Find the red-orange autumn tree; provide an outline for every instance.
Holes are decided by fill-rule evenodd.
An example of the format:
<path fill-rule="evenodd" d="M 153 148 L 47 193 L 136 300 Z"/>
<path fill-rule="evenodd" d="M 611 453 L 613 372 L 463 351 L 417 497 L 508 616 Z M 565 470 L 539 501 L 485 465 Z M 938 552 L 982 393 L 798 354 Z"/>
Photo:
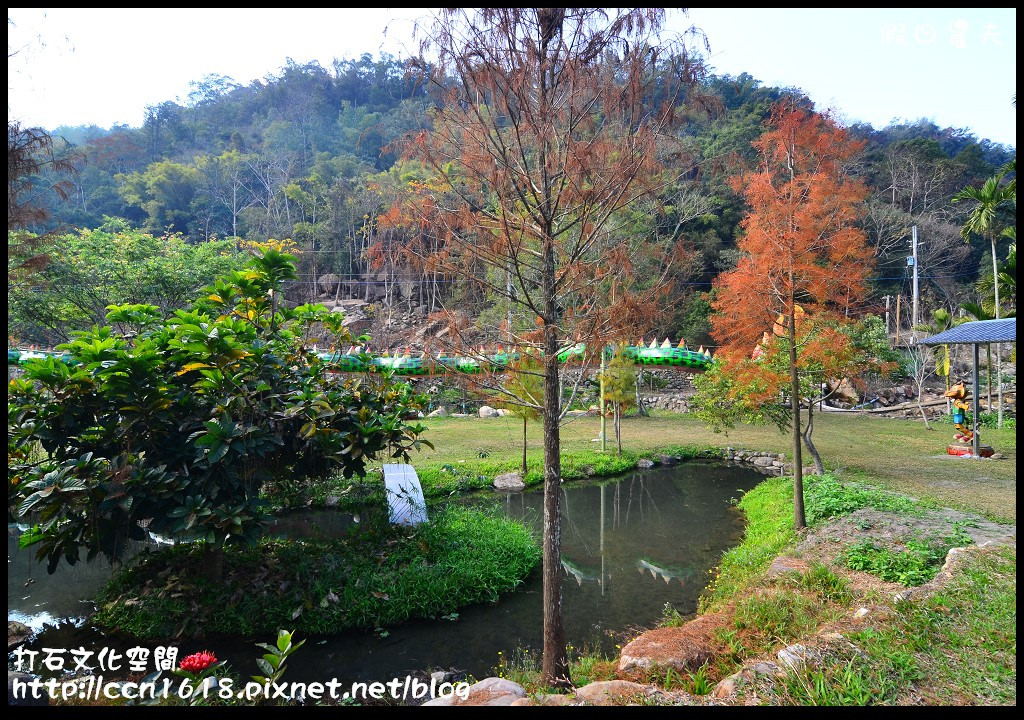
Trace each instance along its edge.
<path fill-rule="evenodd" d="M 794 519 L 797 529 L 805 526 L 801 440 L 801 370 L 816 366 L 834 371 L 852 356 L 849 337 L 838 330 L 862 304 L 872 256 L 864 234 L 855 223 L 867 193 L 864 184 L 850 174 L 851 162 L 863 147 L 827 116 L 809 111 L 788 99 L 774 108 L 766 130 L 753 144 L 758 152 L 757 168 L 736 178 L 733 186 L 743 193 L 749 209 L 741 225 L 745 231 L 737 246 L 741 254 L 736 268 L 718 277 L 711 332 L 721 345 L 718 355 L 722 375 L 729 377 L 733 399 L 756 405 L 788 392 L 793 441 Z M 771 362 L 781 350 L 788 355 L 788 362 Z"/>
<path fill-rule="evenodd" d="M 425 261 L 427 270 L 456 274 L 517 306 L 537 322 L 530 328 L 505 328 L 505 341 L 542 350 L 543 401 L 533 405 L 542 411 L 544 442 L 543 599 L 544 615 L 543 682 L 561 687 L 570 684 L 562 611 L 560 539 L 560 410 L 559 353 L 580 340 L 592 351 L 624 336 L 659 305 L 667 259 L 646 265 L 642 284 L 632 273 L 643 238 L 625 237 L 620 230 L 623 211 L 635 201 L 653 193 L 667 181 L 662 162 L 674 160 L 661 144 L 681 102 L 681 91 L 695 89 L 700 68 L 678 43 L 663 43 L 658 34 L 666 12 L 662 9 L 532 8 L 441 9 L 423 49 L 433 60 L 422 64 L 441 93 L 432 128 L 410 142 L 406 155 L 431 169 L 444 192 L 412 193 L 401 215 L 417 217 L 420 231 L 431 235 L 436 251 Z M 619 291 L 613 300 L 609 291 L 614 281 Z"/>

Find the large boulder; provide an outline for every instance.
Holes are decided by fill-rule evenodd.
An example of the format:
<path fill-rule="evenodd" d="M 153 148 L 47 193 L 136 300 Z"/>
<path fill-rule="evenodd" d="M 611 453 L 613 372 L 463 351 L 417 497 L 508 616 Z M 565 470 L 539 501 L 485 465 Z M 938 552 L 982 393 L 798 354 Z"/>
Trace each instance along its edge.
<path fill-rule="evenodd" d="M 317 280 L 317 286 L 320 292 L 320 294 L 333 296 L 335 293 L 342 279 L 337 274 L 329 273 L 320 276 Z"/>
<path fill-rule="evenodd" d="M 10 651 L 28 639 L 32 634 L 32 629 L 23 623 L 9 620 L 8 627 L 8 650 Z"/>
<path fill-rule="evenodd" d="M 447 417 L 449 413 L 444 406 L 442 406 L 430 412 L 427 416 L 428 418 L 443 417 Z"/>
<path fill-rule="evenodd" d="M 521 491 L 525 488 L 525 484 L 522 478 L 518 472 L 511 472 L 496 476 L 493 481 L 493 485 L 496 490 L 507 492 L 517 492 Z"/>
<path fill-rule="evenodd" d="M 457 695 L 452 695 L 436 698 L 425 702 L 424 706 L 511 706 L 515 701 L 526 697 L 526 693 L 522 686 L 505 678 L 491 677 L 480 681 L 469 687 L 468 695 L 465 700 Z"/>
<path fill-rule="evenodd" d="M 835 399 L 848 403 L 857 403 L 860 399 L 859 395 L 848 378 L 830 379 L 828 382 L 829 390 Z"/>
<path fill-rule="evenodd" d="M 720 612 L 700 616 L 679 627 L 665 627 L 647 631 L 626 645 L 621 652 L 618 667 L 618 674 L 628 676 L 637 671 L 645 671 L 655 668 L 672 668 L 681 672 L 695 671 L 722 649 L 722 643 L 715 636 L 714 631 L 729 624 L 729 618 Z"/>
<path fill-rule="evenodd" d="M 645 685 L 623 680 L 612 680 L 610 681 L 597 681 L 580 688 L 576 692 L 576 699 L 595 705 L 619 705 L 637 702 L 646 698 L 651 692 L 651 688 Z"/>
<path fill-rule="evenodd" d="M 484 418 L 498 417 L 499 415 L 498 411 L 494 408 L 487 405 L 482 405 L 479 410 L 479 417 Z"/>

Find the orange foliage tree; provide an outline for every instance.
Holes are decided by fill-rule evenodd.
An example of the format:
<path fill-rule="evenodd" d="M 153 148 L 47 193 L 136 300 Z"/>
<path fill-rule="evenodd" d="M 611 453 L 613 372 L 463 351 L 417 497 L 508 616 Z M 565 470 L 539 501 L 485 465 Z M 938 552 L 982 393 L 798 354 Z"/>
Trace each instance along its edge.
<path fill-rule="evenodd" d="M 431 63 L 422 63 L 441 94 L 432 129 L 417 135 L 408 146 L 407 156 L 430 168 L 442 189 L 410 193 L 402 213 L 433 239 L 426 270 L 455 274 L 520 308 L 524 316 L 536 319 L 531 327 L 505 327 L 501 341 L 542 350 L 543 399 L 531 404 L 543 413 L 545 488 L 543 554 L 544 641 L 542 671 L 546 685 L 570 684 L 562 617 L 560 538 L 560 391 L 558 353 L 582 340 L 593 352 L 648 318 L 663 290 L 668 257 L 646 264 L 642 284 L 634 274 L 642 239 L 623 237 L 622 212 L 638 199 L 652 194 L 667 181 L 663 168 L 671 158 L 661 141 L 679 106 L 681 89 L 694 90 L 700 65 L 658 37 L 664 9 L 526 8 L 442 9 L 428 36 Z M 612 301 L 610 290 L 614 281 L 619 291 Z"/>
<path fill-rule="evenodd" d="M 711 332 L 721 345 L 718 356 L 723 374 L 731 376 L 731 394 L 757 406 L 788 391 L 793 436 L 794 518 L 797 529 L 806 526 L 803 503 L 800 400 L 801 396 L 801 370 L 816 365 L 837 372 L 844 358 L 852 358 L 848 336 L 835 330 L 862 306 L 872 256 L 864 234 L 855 223 L 867 193 L 864 184 L 850 174 L 850 163 L 863 147 L 828 117 L 799 107 L 791 99 L 774 107 L 767 130 L 753 144 L 759 154 L 757 168 L 734 179 L 734 187 L 743 193 L 749 208 L 742 225 L 745 232 L 738 244 L 741 255 L 736 268 L 718 277 Z M 771 362 L 771 356 L 781 350 L 788 354 L 788 363 Z M 760 359 L 752 358 L 753 350 L 764 341 L 766 348 Z"/>

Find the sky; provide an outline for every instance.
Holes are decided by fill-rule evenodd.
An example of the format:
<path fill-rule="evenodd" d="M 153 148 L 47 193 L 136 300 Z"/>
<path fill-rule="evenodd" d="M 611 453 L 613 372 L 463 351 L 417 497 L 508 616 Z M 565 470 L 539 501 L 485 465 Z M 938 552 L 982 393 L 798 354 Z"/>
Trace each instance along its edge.
<path fill-rule="evenodd" d="M 300 64 L 315 60 L 328 69 L 334 58 L 357 58 L 364 53 L 409 57 L 417 47 L 414 31 L 430 22 L 424 9 L 127 9 L 9 9 L 8 115 L 24 124 L 52 129 L 62 125 L 141 126 L 146 106 L 170 100 L 186 103 L 191 83 L 211 73 L 228 76 L 243 85 L 279 72 L 289 58 Z M 703 29 L 710 45 L 709 64 L 718 74 L 748 73 L 766 85 L 802 88 L 821 109 L 832 109 L 844 123 L 867 122 L 880 128 L 894 121 L 928 118 L 941 127 L 967 128 L 980 138 L 1015 146 L 1016 14 L 1015 9 L 694 9 L 686 15 L 669 13 L 669 26 L 680 30 L 691 24 Z"/>

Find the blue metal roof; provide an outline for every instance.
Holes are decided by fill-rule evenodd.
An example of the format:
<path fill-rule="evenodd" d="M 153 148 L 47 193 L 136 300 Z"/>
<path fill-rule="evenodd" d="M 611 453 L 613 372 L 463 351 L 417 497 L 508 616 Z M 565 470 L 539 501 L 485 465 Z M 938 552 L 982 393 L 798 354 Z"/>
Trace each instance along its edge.
<path fill-rule="evenodd" d="M 923 345 L 962 344 L 982 344 L 1002 342 L 1016 342 L 1016 318 L 967 322 L 920 341 Z"/>

